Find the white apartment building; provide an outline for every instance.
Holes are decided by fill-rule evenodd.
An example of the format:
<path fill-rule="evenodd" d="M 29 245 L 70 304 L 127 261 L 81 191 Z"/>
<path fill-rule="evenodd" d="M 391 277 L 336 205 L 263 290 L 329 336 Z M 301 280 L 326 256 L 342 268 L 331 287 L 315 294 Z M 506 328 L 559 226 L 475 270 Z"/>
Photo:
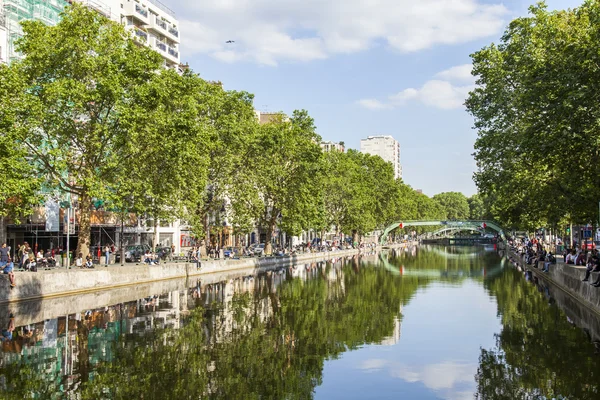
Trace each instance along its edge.
<path fill-rule="evenodd" d="M 49 25 L 54 25 L 60 21 L 60 12 L 69 4 L 76 2 L 83 4 L 116 22 L 124 24 L 127 29 L 132 32 L 136 41 L 155 50 L 163 57 L 165 67 L 177 69 L 181 73 L 179 48 L 180 38 L 177 20 L 173 11 L 157 0 L 0 0 L 0 62 L 9 63 L 13 60 L 21 58 L 15 49 L 15 41 L 22 36 L 23 32 L 19 23 L 23 20 L 39 20 Z"/>
<path fill-rule="evenodd" d="M 325 152 L 333 152 L 331 151 L 345 152 L 345 147 L 343 143 L 344 142 L 323 141 L 319 144 L 324 153 Z"/>
<path fill-rule="evenodd" d="M 3 8 L 0 8 L 0 64 L 4 64 L 8 63 L 8 33 L 6 25 L 6 20 Z"/>
<path fill-rule="evenodd" d="M 366 139 L 361 139 L 360 151 L 367 154 L 380 156 L 384 160 L 391 163 L 393 167 L 395 179 L 402 178 L 402 170 L 400 154 L 400 144 L 391 136 L 387 135 L 385 136 L 382 135 L 378 136 L 370 136 Z"/>
<path fill-rule="evenodd" d="M 147 46 L 158 52 L 164 58 L 166 68 L 180 69 L 180 56 L 179 51 L 180 37 L 178 23 L 174 12 L 158 0 L 70 0 L 84 4 L 115 21 L 122 23 L 133 33 L 135 38 L 139 43 Z"/>

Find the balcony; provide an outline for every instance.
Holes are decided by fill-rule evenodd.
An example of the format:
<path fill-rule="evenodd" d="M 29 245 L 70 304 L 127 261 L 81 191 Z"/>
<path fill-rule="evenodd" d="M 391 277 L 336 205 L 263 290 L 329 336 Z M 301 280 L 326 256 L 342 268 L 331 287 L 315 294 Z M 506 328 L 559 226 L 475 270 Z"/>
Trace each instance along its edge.
<path fill-rule="evenodd" d="M 163 30 L 167 31 L 167 23 L 159 17 L 157 15 L 155 18 L 155 22 L 156 26 L 162 28 Z"/>
<path fill-rule="evenodd" d="M 177 29 L 176 28 L 171 26 L 170 28 L 169 26 L 168 32 L 172 35 L 177 38 L 179 38 L 179 34 Z"/>
<path fill-rule="evenodd" d="M 148 34 L 140 29 L 136 28 L 134 30 L 135 38 L 139 41 L 145 43 L 147 43 L 148 39 Z"/>
<path fill-rule="evenodd" d="M 161 41 L 155 37 L 151 37 L 150 40 L 150 47 L 163 55 L 168 52 L 168 48 L 167 44 Z"/>
<path fill-rule="evenodd" d="M 168 53 L 172 56 L 177 59 L 179 59 L 179 54 L 177 50 L 176 49 L 169 46 L 168 49 Z"/>
<path fill-rule="evenodd" d="M 133 2 L 127 2 L 123 3 L 122 14 L 126 17 L 132 17 L 140 21 L 145 25 L 150 24 L 149 12 L 147 8 L 143 6 L 140 2 L 135 1 Z"/>
<path fill-rule="evenodd" d="M 167 45 L 165 43 L 158 41 L 156 41 L 155 47 L 159 50 L 166 53 L 167 51 Z"/>
<path fill-rule="evenodd" d="M 140 5 L 136 3 L 135 6 L 135 12 L 141 15 L 142 17 L 147 18 L 148 18 L 148 11 L 145 9 Z"/>
<path fill-rule="evenodd" d="M 167 22 L 160 17 L 154 14 L 150 13 L 149 21 L 150 21 L 148 25 L 145 26 L 146 29 L 149 29 L 155 31 L 160 36 L 167 36 L 168 29 L 168 25 Z"/>

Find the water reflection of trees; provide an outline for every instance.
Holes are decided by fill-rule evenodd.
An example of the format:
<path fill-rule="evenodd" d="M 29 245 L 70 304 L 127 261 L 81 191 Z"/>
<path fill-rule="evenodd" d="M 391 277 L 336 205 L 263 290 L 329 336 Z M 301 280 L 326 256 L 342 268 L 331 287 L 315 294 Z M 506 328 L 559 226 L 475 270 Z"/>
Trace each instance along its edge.
<path fill-rule="evenodd" d="M 476 377 L 478 399 L 548 399 L 552 398 L 585 399 L 599 399 L 597 374 L 600 369 L 600 360 L 584 331 L 568 322 L 563 312 L 554 304 L 549 304 L 549 298 L 539 291 L 538 287 L 525 281 L 520 273 L 511 269 L 497 278 L 485 281 L 485 287 L 497 300 L 503 327 L 501 333 L 496 336 L 496 347 L 492 349 L 482 349 L 479 361 L 479 367 Z"/>
<path fill-rule="evenodd" d="M 365 344 L 379 343 L 392 333 L 402 305 L 416 292 L 419 282 L 417 278 L 395 277 L 380 268 L 364 268 L 358 264 L 350 262 L 334 271 L 330 265 L 314 271 L 316 278 L 305 280 L 289 276 L 284 283 L 278 286 L 266 284 L 251 293 L 235 293 L 229 302 L 197 307 L 189 312 L 181 329 L 157 329 L 146 332 L 142 337 L 123 334 L 115 342 L 112 359 L 93 367 L 88 380 L 82 379 L 74 390 L 80 399 L 128 399 L 203 398 L 252 399 L 257 398 L 280 399 L 308 399 L 321 382 L 324 362 Z M 64 385 L 45 382 L 47 376 L 27 367 L 26 361 L 1 368 L 9 398 L 37 397 L 42 398 L 64 398 Z M 82 331 L 80 341 L 86 340 L 86 333 Z"/>

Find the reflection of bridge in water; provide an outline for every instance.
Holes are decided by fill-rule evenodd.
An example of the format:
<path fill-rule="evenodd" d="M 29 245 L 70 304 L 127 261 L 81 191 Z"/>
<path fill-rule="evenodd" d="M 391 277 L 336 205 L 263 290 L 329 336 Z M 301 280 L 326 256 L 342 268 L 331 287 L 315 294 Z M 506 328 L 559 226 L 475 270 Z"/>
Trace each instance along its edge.
<path fill-rule="evenodd" d="M 504 268 L 505 260 L 501 260 L 497 265 L 490 267 L 484 267 L 478 270 L 447 270 L 411 268 L 405 268 L 404 265 L 398 266 L 391 264 L 388 258 L 388 254 L 381 252 L 379 257 L 385 269 L 391 273 L 398 276 L 412 276 L 429 278 L 433 279 L 440 278 L 481 278 L 488 279 L 496 276 L 500 274 Z M 475 258 L 482 253 L 473 253 L 464 255 L 462 253 L 453 259 Z M 451 255 L 451 253 L 440 252 L 444 256 Z"/>

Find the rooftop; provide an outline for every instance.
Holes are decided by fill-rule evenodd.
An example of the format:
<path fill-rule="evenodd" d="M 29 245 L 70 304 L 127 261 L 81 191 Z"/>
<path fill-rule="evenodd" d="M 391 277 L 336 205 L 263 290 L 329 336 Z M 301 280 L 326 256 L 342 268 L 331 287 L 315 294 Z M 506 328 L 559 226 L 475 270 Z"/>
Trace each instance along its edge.
<path fill-rule="evenodd" d="M 158 0 L 148 0 L 149 2 L 157 7 L 166 13 L 175 18 L 175 13 L 169 8 Z"/>

